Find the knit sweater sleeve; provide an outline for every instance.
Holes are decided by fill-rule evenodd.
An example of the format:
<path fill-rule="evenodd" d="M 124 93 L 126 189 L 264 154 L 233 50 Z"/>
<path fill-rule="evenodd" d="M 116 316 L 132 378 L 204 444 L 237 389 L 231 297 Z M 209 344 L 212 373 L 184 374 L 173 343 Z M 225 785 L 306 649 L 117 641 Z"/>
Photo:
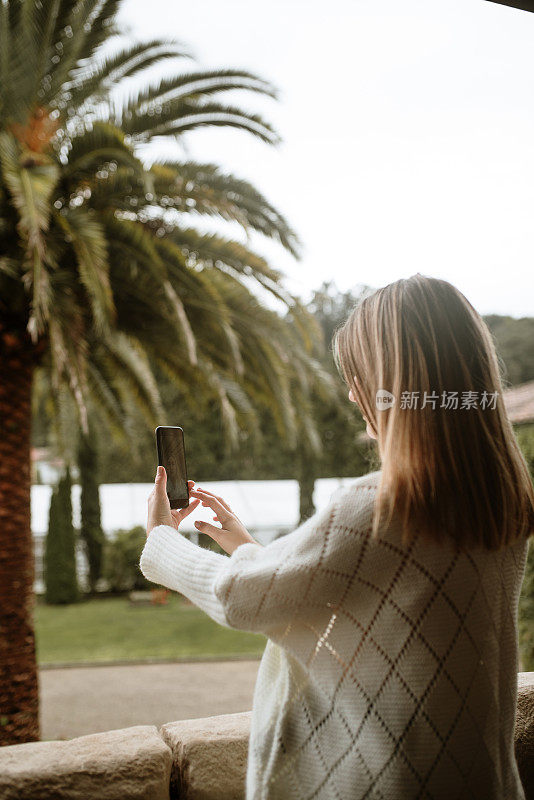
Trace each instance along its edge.
<path fill-rule="evenodd" d="M 339 523 L 353 523 L 358 516 L 358 504 L 352 506 L 352 519 L 347 519 L 347 504 L 342 500 L 347 491 L 342 488 L 334 492 L 327 506 L 317 512 L 292 532 L 277 539 L 266 546 L 255 543 L 243 543 L 229 556 L 214 553 L 191 542 L 170 526 L 159 525 L 150 532 L 140 559 L 141 572 L 150 580 L 182 593 L 217 622 L 225 626 L 268 635 L 300 617 L 308 618 L 335 605 L 346 586 L 347 575 L 342 569 L 346 555 L 342 552 L 348 541 L 352 544 L 351 558 L 354 553 L 354 537 L 334 535 L 334 529 L 339 532 Z"/>

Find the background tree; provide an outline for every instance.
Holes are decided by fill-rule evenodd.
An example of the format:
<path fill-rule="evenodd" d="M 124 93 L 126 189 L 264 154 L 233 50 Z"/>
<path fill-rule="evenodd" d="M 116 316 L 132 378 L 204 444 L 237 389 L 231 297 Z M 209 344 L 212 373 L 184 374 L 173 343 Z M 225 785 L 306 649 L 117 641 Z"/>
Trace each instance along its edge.
<path fill-rule="evenodd" d="M 331 345 L 334 331 L 347 317 L 353 307 L 361 298 L 364 288 L 351 292 L 340 293 L 332 282 L 325 282 L 312 296 L 308 309 L 313 315 L 321 329 L 321 341 L 316 352 L 316 356 L 325 372 L 330 376 L 335 388 L 329 399 L 322 398 L 311 392 L 309 396 L 310 412 L 317 421 L 318 437 L 321 445 L 315 450 L 307 445 L 305 437 L 301 437 L 297 461 L 299 488 L 300 524 L 315 512 L 313 498 L 315 480 L 319 477 L 357 476 L 367 471 L 368 464 L 366 456 L 369 448 L 359 438 L 365 427 L 361 415 L 354 405 L 348 401 L 345 386 L 335 367 Z"/>
<path fill-rule="evenodd" d="M 517 385 L 534 379 L 534 349 L 532 345 L 534 338 L 534 318 L 528 317 L 517 319 L 508 316 L 496 315 L 485 315 L 484 319 L 491 331 L 495 339 L 500 357 L 505 367 L 505 379 L 511 385 Z"/>
<path fill-rule="evenodd" d="M 32 624 L 33 556 L 30 526 L 30 441 L 32 386 L 47 392 L 68 463 L 79 426 L 87 435 L 90 402 L 120 431 L 125 396 L 132 394 L 150 422 L 165 423 L 152 369 L 158 365 L 191 402 L 216 401 L 228 441 L 237 442 L 241 424 L 255 428 L 257 401 L 273 410 L 277 428 L 294 448 L 298 431 L 291 381 L 296 379 L 296 402 L 309 384 L 305 373 L 294 369 L 300 360 L 308 365 L 314 324 L 300 302 L 282 288 L 282 276 L 246 246 L 223 236 L 199 233 L 181 213 L 184 208 L 238 223 L 245 232 L 255 231 L 276 240 L 296 255 L 298 240 L 282 215 L 251 185 L 210 165 L 177 160 L 146 169 L 138 150 L 162 135 L 175 138 L 205 125 L 231 126 L 274 144 L 279 138 L 262 117 L 220 100 L 229 89 L 276 96 L 271 84 L 243 70 L 181 72 L 119 98 L 121 83 L 163 59 L 184 59 L 183 46 L 168 40 L 120 44 L 111 55 L 103 46 L 119 33 L 115 21 L 121 0 L 54 1 L 2 0 L 0 7 L 0 421 L 0 660 L 0 745 L 38 739 L 37 678 Z M 298 337 L 273 316 L 261 318 L 264 341 L 251 336 L 259 317 L 245 281 L 252 279 L 290 309 Z M 78 425 L 66 432 L 61 421 L 71 414 L 69 403 L 75 406 Z M 45 376 L 34 383 L 35 368 L 41 363 Z"/>
<path fill-rule="evenodd" d="M 76 561 L 76 536 L 72 519 L 72 507 L 71 496 L 72 486 L 70 470 L 68 466 L 66 471 L 59 481 L 52 494 L 50 506 L 48 531 L 45 539 L 44 564 L 45 599 L 47 603 L 56 604 L 65 604 L 79 601 L 79 591 L 77 582 Z"/>
<path fill-rule="evenodd" d="M 90 592 L 95 592 L 97 583 L 101 576 L 103 553 L 105 538 L 101 523 L 101 512 L 99 492 L 99 475 L 98 454 L 95 444 L 94 434 L 90 425 L 89 436 L 81 432 L 78 453 L 79 480 L 81 489 L 80 504 L 81 522 L 80 529 L 80 536 L 85 546 L 85 550 L 88 567 L 88 580 Z"/>
<path fill-rule="evenodd" d="M 289 448 L 286 437 L 278 432 L 268 405 L 254 404 L 260 437 L 249 436 L 245 427 L 240 428 L 237 450 L 230 449 L 225 441 L 218 401 L 213 397 L 190 405 L 182 388 L 177 386 L 157 364 L 154 369 L 154 378 L 162 399 L 164 415 L 170 424 L 181 424 L 186 433 L 186 447 L 189 472 L 197 480 L 298 479 L 298 459 L 294 449 Z M 320 455 L 313 459 L 313 470 L 316 477 L 351 477 L 361 474 L 374 464 L 372 443 L 358 440 L 365 427 L 357 408 L 349 402 L 344 385 L 336 371 L 330 346 L 334 328 L 343 321 L 360 296 L 361 290 L 340 293 L 331 282 L 318 288 L 308 308 L 323 332 L 323 337 L 318 339 L 315 359 L 328 371 L 339 392 L 339 404 L 312 400 L 315 424 L 321 443 Z M 150 482 L 153 478 L 156 456 L 153 428 L 147 425 L 144 417 L 138 408 L 130 404 L 128 415 L 130 426 L 128 436 L 114 440 L 105 421 L 95 428 L 93 437 L 99 452 L 102 482 Z M 44 402 L 36 402 L 41 393 L 35 392 L 34 446 L 56 445 L 50 418 Z M 64 418 L 62 425 L 66 436 L 76 422 L 74 414 L 67 414 L 63 402 L 55 419 L 62 413 Z M 38 381 L 45 378 L 44 374 L 36 376 Z"/>

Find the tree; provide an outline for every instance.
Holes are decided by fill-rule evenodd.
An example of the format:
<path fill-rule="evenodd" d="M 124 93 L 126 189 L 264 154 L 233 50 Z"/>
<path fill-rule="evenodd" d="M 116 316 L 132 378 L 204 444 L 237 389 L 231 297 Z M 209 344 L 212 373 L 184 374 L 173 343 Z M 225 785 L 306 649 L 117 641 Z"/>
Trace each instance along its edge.
<path fill-rule="evenodd" d="M 298 438 L 301 444 L 299 455 L 300 524 L 315 512 L 313 497 L 316 478 L 322 475 L 353 476 L 363 474 L 367 467 L 365 448 L 357 438 L 365 427 L 361 415 L 348 400 L 345 385 L 336 370 L 331 349 L 332 338 L 335 328 L 345 320 L 366 289 L 362 287 L 357 293 L 350 292 L 340 293 L 332 282 L 325 282 L 312 296 L 308 309 L 313 315 L 321 330 L 321 342 L 315 355 L 332 382 L 333 392 L 329 397 L 318 397 L 314 391 L 310 395 L 310 413 L 316 421 L 320 446 L 315 447 L 303 437 Z"/>
<path fill-rule="evenodd" d="M 114 93 L 124 79 L 139 75 L 158 60 L 185 58 L 184 48 L 170 40 L 128 44 L 109 55 L 102 46 L 119 33 L 114 22 L 121 0 L 35 2 L 31 0 L 0 0 L 0 486 L 0 709 L 0 745 L 39 739 L 37 678 L 32 620 L 33 558 L 30 525 L 30 439 L 32 387 L 47 395 L 58 437 L 69 457 L 77 439 L 65 425 L 74 402 L 79 427 L 87 434 L 90 409 L 102 411 L 117 434 L 125 435 L 122 415 L 131 394 L 152 425 L 163 411 L 151 368 L 157 364 L 183 391 L 184 402 L 203 404 L 217 400 L 229 443 L 238 441 L 240 426 L 256 429 L 256 402 L 270 408 L 280 431 L 294 447 L 301 419 L 297 403 L 310 384 L 302 368 L 315 370 L 310 354 L 314 323 L 298 300 L 283 289 L 281 275 L 241 242 L 196 231 L 181 209 L 238 223 L 246 232 L 255 231 L 276 240 L 296 255 L 299 241 L 281 214 L 249 183 L 221 172 L 215 165 L 177 161 L 145 167 L 138 150 L 161 136 L 175 137 L 207 125 L 228 126 L 245 131 L 270 144 L 279 140 L 271 125 L 258 116 L 219 99 L 229 89 L 276 96 L 271 84 L 244 70 L 192 71 L 175 74 L 122 99 Z M 251 279 L 290 308 L 293 331 L 276 315 L 264 313 L 245 283 Z M 265 373 L 261 379 L 250 376 L 255 368 Z"/>
<path fill-rule="evenodd" d="M 534 349 L 532 345 L 534 338 L 534 318 L 528 317 L 517 319 L 508 316 L 488 315 L 483 318 L 493 334 L 498 351 L 504 367 L 504 378 L 506 383 L 510 385 L 517 385 L 534 379 Z"/>
<path fill-rule="evenodd" d="M 103 550 L 105 539 L 101 524 L 101 513 L 99 491 L 98 453 L 95 444 L 94 434 L 91 430 L 89 435 L 85 435 L 81 431 L 78 454 L 78 462 L 81 492 L 80 504 L 81 518 L 80 536 L 84 543 L 88 567 L 88 579 L 90 592 L 95 592 L 97 581 L 101 577 Z"/>
<path fill-rule="evenodd" d="M 49 526 L 45 542 L 44 565 L 45 599 L 48 604 L 65 604 L 79 601 L 79 591 L 77 582 L 76 561 L 76 537 L 72 519 L 72 509 L 71 494 L 72 486 L 70 468 L 67 467 L 65 474 L 59 481 L 52 494 L 49 513 Z"/>

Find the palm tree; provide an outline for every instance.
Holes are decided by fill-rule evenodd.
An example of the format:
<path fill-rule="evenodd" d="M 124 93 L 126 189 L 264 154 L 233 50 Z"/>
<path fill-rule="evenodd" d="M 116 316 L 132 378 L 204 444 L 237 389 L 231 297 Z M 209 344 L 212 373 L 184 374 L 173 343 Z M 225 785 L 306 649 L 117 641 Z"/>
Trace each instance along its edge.
<path fill-rule="evenodd" d="M 206 125 L 222 125 L 244 130 L 268 143 L 276 143 L 277 135 L 263 118 L 221 101 L 221 93 L 235 88 L 274 97 L 273 86 L 249 72 L 234 70 L 180 73 L 119 101 L 111 89 L 162 59 L 180 59 L 187 55 L 178 43 L 160 40 L 126 45 L 110 56 L 101 47 L 116 33 L 115 19 L 121 0 L 0 0 L 0 620 L 0 745 L 38 739 L 38 700 L 33 623 L 33 559 L 30 523 L 30 431 L 34 373 L 43 373 L 38 386 L 49 393 L 60 417 L 73 402 L 81 429 L 87 434 L 88 401 L 106 413 L 119 431 L 126 390 L 133 391 L 151 421 L 162 411 L 150 364 L 157 363 L 184 389 L 184 397 L 217 395 L 230 441 L 242 425 L 254 427 L 254 403 L 271 406 L 278 424 L 295 443 L 304 419 L 298 407 L 314 381 L 326 393 L 329 385 L 312 357 L 317 328 L 297 299 L 283 290 L 280 274 L 242 243 L 196 231 L 192 215 L 215 215 L 277 240 L 296 255 L 298 240 L 283 217 L 251 184 L 220 172 L 215 165 L 180 162 L 155 164 L 148 170 L 139 157 L 139 147 L 159 137 L 177 136 Z M 264 309 L 245 284 L 250 277 L 288 306 L 293 326 L 284 325 L 278 315 Z"/>

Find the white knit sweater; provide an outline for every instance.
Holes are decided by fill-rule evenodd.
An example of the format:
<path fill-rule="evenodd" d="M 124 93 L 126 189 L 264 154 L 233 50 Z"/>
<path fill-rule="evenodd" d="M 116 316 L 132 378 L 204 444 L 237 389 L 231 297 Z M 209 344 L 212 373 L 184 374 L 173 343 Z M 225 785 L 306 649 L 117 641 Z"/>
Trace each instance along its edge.
<path fill-rule="evenodd" d="M 223 626 L 266 634 L 268 641 L 259 667 L 253 702 L 246 784 L 246 800 L 351 800 L 356 797 L 389 800 L 474 798 L 478 800 L 525 800 L 513 752 L 517 681 L 517 604 L 526 562 L 527 540 L 495 553 L 476 549 L 462 555 L 452 546 L 440 547 L 419 542 L 403 547 L 393 525 L 376 540 L 370 537 L 373 501 L 380 473 L 375 471 L 334 492 L 328 505 L 291 533 L 265 545 L 243 543 L 228 557 L 194 545 L 171 526 L 158 526 L 150 533 L 139 562 L 146 578 L 182 593 Z"/>

